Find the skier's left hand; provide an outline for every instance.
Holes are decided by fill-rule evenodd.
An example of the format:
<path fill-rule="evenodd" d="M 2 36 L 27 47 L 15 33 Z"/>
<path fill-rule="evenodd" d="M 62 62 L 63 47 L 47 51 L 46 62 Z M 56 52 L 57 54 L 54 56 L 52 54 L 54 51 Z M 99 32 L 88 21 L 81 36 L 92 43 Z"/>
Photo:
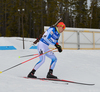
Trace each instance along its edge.
<path fill-rule="evenodd" d="M 62 47 L 60 45 L 56 44 L 55 45 L 59 52 L 62 52 Z"/>

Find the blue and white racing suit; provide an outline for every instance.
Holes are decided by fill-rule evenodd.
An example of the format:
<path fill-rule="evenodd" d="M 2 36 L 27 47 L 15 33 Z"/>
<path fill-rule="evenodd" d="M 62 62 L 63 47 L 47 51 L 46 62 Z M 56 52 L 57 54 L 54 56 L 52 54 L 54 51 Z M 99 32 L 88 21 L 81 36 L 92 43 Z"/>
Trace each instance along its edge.
<path fill-rule="evenodd" d="M 60 36 L 60 33 L 56 30 L 58 29 L 54 27 L 50 27 L 43 35 L 39 42 L 37 46 L 38 52 L 39 55 L 44 53 L 50 50 L 48 47 L 50 44 L 53 45 L 54 45 L 59 42 L 58 41 L 58 40 Z M 53 70 L 57 61 L 57 59 L 53 52 L 51 52 L 53 51 L 49 52 L 39 57 L 40 59 L 40 61 L 35 65 L 34 69 L 37 70 L 45 61 L 45 56 L 49 57 L 52 61 L 51 60 L 50 68 L 48 68 Z"/>

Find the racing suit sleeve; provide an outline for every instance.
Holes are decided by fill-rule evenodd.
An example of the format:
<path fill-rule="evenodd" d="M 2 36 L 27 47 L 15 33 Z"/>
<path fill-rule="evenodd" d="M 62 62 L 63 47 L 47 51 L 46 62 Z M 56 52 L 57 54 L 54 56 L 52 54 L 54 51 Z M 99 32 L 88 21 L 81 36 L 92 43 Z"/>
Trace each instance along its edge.
<path fill-rule="evenodd" d="M 55 32 L 54 28 L 49 28 L 51 29 L 48 29 L 47 33 L 45 34 L 47 34 L 45 39 L 46 41 L 47 42 L 52 45 L 56 45 L 54 44 L 58 43 L 58 39 L 60 35 L 60 34 L 55 37 L 55 35 L 54 37 Z"/>

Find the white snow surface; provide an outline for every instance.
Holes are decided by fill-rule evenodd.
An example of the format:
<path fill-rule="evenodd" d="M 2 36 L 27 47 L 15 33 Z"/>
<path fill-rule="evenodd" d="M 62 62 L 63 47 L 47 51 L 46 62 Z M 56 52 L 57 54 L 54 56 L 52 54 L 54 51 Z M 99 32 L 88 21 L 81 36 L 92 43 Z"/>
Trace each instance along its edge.
<path fill-rule="evenodd" d="M 46 81 L 37 80 L 31 79 L 26 79 L 22 77 L 29 75 L 27 74 L 32 70 L 34 66 L 39 60 L 39 58 L 36 58 L 32 60 L 18 66 L 2 73 L 0 75 L 0 92 L 100 92 L 100 50 L 63 50 L 63 52 L 62 53 L 56 52 L 54 52 L 58 60 L 55 67 L 53 74 L 56 75 L 57 75 L 58 78 L 73 81 L 88 83 L 93 83 L 96 85 L 92 86 L 82 85 L 69 83 L 68 85 L 64 83 L 58 82 L 57 83 Z M 10 45 L 14 46 L 17 50 L 0 50 L 0 71 L 2 71 L 11 67 L 27 60 L 35 56 L 26 57 L 22 58 L 18 58 L 18 56 L 28 55 L 32 54 L 36 54 L 38 53 L 36 49 L 28 49 L 32 46 L 31 44 L 34 39 L 30 38 L 25 38 L 25 48 L 27 48 L 23 50 L 22 47 L 22 38 L 18 37 L 0 37 L 0 46 L 6 46 Z M 45 62 L 39 69 L 38 69 L 35 75 L 38 77 L 46 77 L 47 73 L 49 69 L 49 64 L 50 66 L 51 61 L 47 56 Z"/>

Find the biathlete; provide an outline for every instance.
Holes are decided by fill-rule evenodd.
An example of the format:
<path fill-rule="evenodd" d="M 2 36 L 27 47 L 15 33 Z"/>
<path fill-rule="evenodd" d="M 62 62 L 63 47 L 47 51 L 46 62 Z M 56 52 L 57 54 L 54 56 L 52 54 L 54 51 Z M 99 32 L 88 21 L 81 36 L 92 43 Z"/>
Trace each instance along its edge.
<path fill-rule="evenodd" d="M 62 52 L 62 48 L 61 47 L 58 43 L 58 40 L 60 36 L 60 32 L 61 34 L 63 32 L 65 28 L 65 24 L 63 22 L 59 22 L 56 27 L 51 27 L 44 33 L 42 37 L 39 41 L 38 46 L 37 44 L 38 54 L 41 55 L 39 58 L 40 58 L 40 61 L 36 64 L 32 70 L 28 75 L 27 77 L 32 78 L 38 78 L 34 75 L 36 71 L 45 61 L 45 56 L 46 56 L 51 59 L 51 64 L 50 65 L 49 72 L 48 72 L 46 77 L 49 78 L 53 78 L 58 79 L 56 78 L 58 77 L 53 75 L 53 70 L 56 64 L 57 60 L 57 59 L 53 52 L 51 51 L 45 54 L 44 55 L 43 53 L 44 53 L 50 50 L 49 47 L 48 49 L 49 44 L 53 45 L 57 48 L 59 52 Z M 42 54 L 43 54 L 42 56 L 41 54 Z"/>

